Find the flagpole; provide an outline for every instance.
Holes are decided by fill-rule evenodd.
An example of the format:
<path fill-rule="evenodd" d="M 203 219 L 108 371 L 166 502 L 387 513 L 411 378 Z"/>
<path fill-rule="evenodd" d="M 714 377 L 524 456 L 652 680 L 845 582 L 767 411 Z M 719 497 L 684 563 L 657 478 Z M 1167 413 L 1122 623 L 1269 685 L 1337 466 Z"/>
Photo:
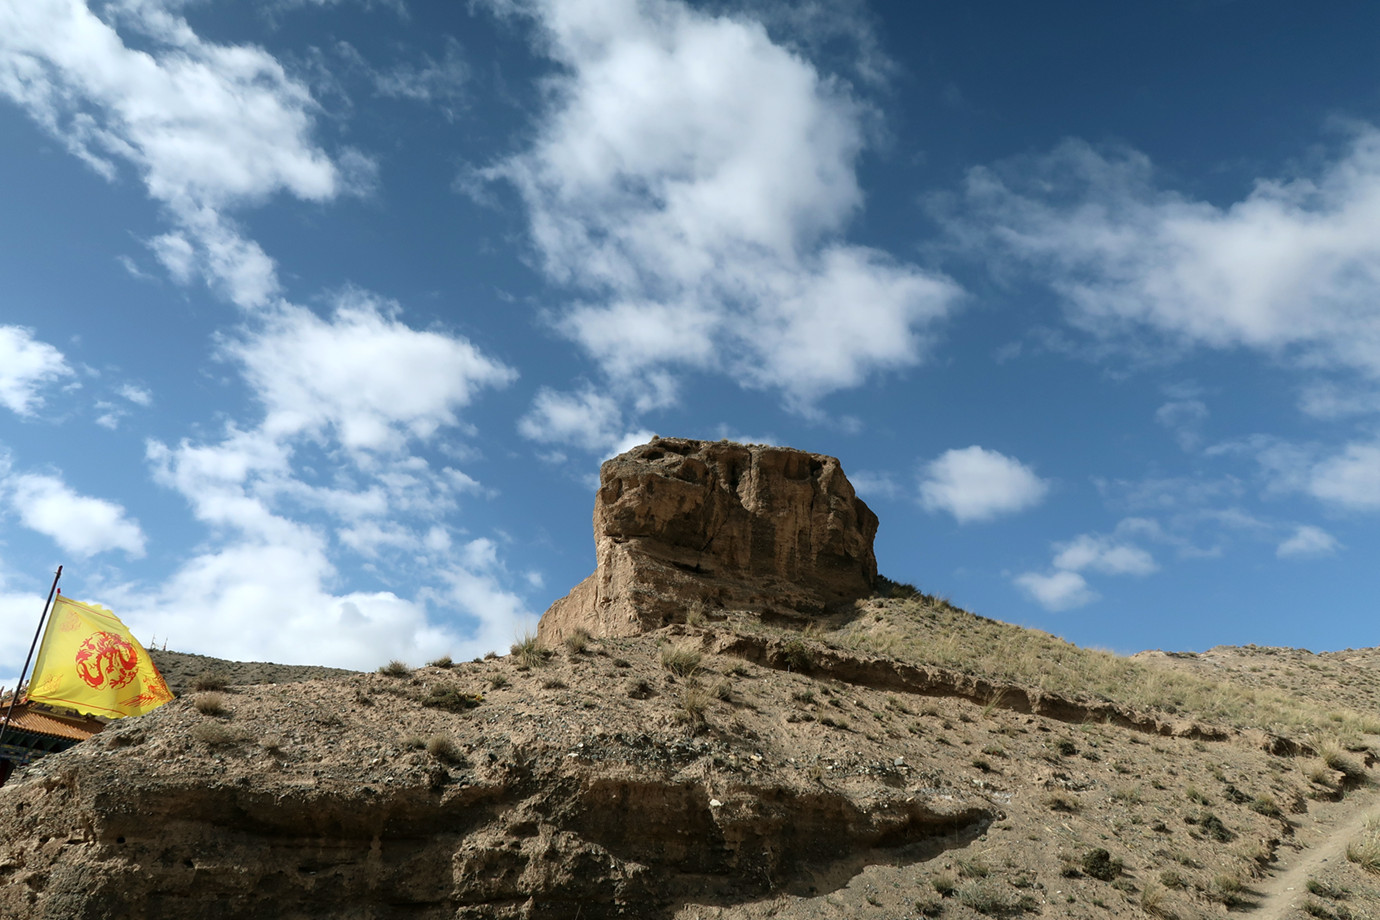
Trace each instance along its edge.
<path fill-rule="evenodd" d="M 63 568 L 60 564 L 56 573 L 27 657 L 22 670 L 3 721 L 0 725 L 0 741 L 2 741 L 10 722 L 13 709 L 18 699 L 20 688 L 23 684 L 35 651 L 54 597 Z"/>

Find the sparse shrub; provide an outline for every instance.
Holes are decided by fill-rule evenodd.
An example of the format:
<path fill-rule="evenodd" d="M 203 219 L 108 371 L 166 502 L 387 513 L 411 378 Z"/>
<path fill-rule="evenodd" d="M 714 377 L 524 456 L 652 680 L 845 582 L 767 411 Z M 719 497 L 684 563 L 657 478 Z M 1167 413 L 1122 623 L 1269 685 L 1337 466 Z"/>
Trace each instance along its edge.
<path fill-rule="evenodd" d="M 1333 770 L 1342 774 L 1345 782 L 1350 783 L 1358 783 L 1366 778 L 1366 771 L 1363 763 L 1357 758 L 1346 752 L 1342 746 L 1335 743 L 1324 744 L 1320 753 L 1325 764 Z"/>
<path fill-rule="evenodd" d="M 822 716 L 819 720 L 820 724 L 825 726 L 842 730 L 849 730 L 849 724 L 846 720 L 836 719 L 829 716 Z"/>
<path fill-rule="evenodd" d="M 483 702 L 483 696 L 478 694 L 464 693 L 457 686 L 437 684 L 430 687 L 427 693 L 419 700 L 423 706 L 440 709 L 452 712 L 462 712 L 475 707 Z"/>
<path fill-rule="evenodd" d="M 1050 810 L 1072 814 L 1080 809 L 1080 802 L 1070 794 L 1056 792 L 1045 796 L 1044 803 Z"/>
<path fill-rule="evenodd" d="M 554 690 L 567 689 L 567 684 L 563 681 L 557 678 L 548 678 L 542 682 L 542 689 Z"/>
<path fill-rule="evenodd" d="M 992 916 L 1012 914 L 1025 909 L 1024 903 L 1013 898 L 994 883 L 984 879 L 970 882 L 960 887 L 957 893 L 957 900 L 965 906 L 981 914 Z"/>
<path fill-rule="evenodd" d="M 922 596 L 918 588 L 912 584 L 893 580 L 879 574 L 876 583 L 875 596 L 879 597 L 904 600 L 917 598 Z"/>
<path fill-rule="evenodd" d="M 552 653 L 539 643 L 536 633 L 529 630 L 520 635 L 517 641 L 511 646 L 510 651 L 520 668 L 532 668 L 545 664 Z"/>
<path fill-rule="evenodd" d="M 426 748 L 426 739 L 418 735 L 412 735 L 403 739 L 402 743 L 403 749 L 414 750 L 422 750 Z"/>
<path fill-rule="evenodd" d="M 224 716 L 229 714 L 225 704 L 225 697 L 219 692 L 205 692 L 197 695 L 193 701 L 194 708 L 203 715 L 212 716 Z"/>
<path fill-rule="evenodd" d="M 584 653 L 587 649 L 591 641 L 591 637 L 588 631 L 580 627 L 576 627 L 565 639 L 563 643 L 568 653 L 572 656 L 578 655 Z"/>
<path fill-rule="evenodd" d="M 1149 914 L 1169 920 L 1176 916 L 1167 903 L 1168 893 L 1166 888 L 1152 882 L 1147 884 L 1141 892 L 1141 906 Z"/>
<path fill-rule="evenodd" d="M 963 878 L 987 878 L 991 873 L 990 867 L 979 860 L 958 860 L 957 864 L 959 876 Z"/>
<path fill-rule="evenodd" d="M 192 734 L 195 739 L 209 746 L 220 746 L 238 743 L 244 740 L 243 734 L 235 728 L 220 722 L 198 722 L 192 729 Z"/>
<path fill-rule="evenodd" d="M 1134 805 L 1142 803 L 1142 795 L 1139 786 L 1120 786 L 1111 793 L 1111 800 L 1128 805 Z"/>
<path fill-rule="evenodd" d="M 655 695 L 655 691 L 650 682 L 643 678 L 636 678 L 629 681 L 626 688 L 627 696 L 634 699 L 645 699 Z"/>
<path fill-rule="evenodd" d="M 443 669 L 449 669 L 453 667 L 454 663 L 450 655 L 447 654 L 428 662 L 428 667 L 433 667 Z"/>
<path fill-rule="evenodd" d="M 1306 890 L 1313 895 L 1333 900 L 1344 899 L 1349 893 L 1348 889 L 1334 886 L 1316 879 L 1310 878 L 1306 883 Z"/>
<path fill-rule="evenodd" d="M 230 682 L 228 675 L 218 671 L 208 671 L 200 674 L 192 681 L 191 688 L 196 691 L 223 691 L 229 688 Z"/>
<path fill-rule="evenodd" d="M 708 617 L 708 605 L 701 597 L 692 601 L 685 610 L 685 622 L 687 626 L 698 628 L 702 627 L 706 624 Z"/>
<path fill-rule="evenodd" d="M 1084 854 L 1080 862 L 1080 869 L 1085 875 L 1103 881 L 1112 881 L 1121 875 L 1123 868 L 1123 864 L 1121 860 L 1113 858 L 1107 849 L 1095 848 Z"/>
<path fill-rule="evenodd" d="M 696 681 L 687 681 L 681 688 L 679 697 L 680 709 L 679 718 L 688 725 L 692 733 L 697 732 L 707 724 L 706 711 L 708 707 L 709 695 Z"/>
<path fill-rule="evenodd" d="M 792 692 L 791 697 L 794 701 L 805 704 L 813 704 L 815 701 L 815 692 L 811 689 L 807 688 L 805 689 Z"/>
<path fill-rule="evenodd" d="M 1244 883 L 1238 875 L 1224 873 L 1214 876 L 1205 889 L 1204 894 L 1210 899 L 1218 902 L 1229 908 L 1238 907 L 1245 903 L 1243 895 Z"/>
<path fill-rule="evenodd" d="M 1197 823 L 1206 836 L 1219 842 L 1228 842 L 1234 839 L 1236 835 L 1212 812 L 1205 812 L 1198 817 Z"/>
<path fill-rule="evenodd" d="M 783 648 L 783 652 L 788 670 L 801 673 L 808 672 L 814 665 L 814 655 L 811 649 L 801 639 L 790 639 Z"/>
<path fill-rule="evenodd" d="M 956 878 L 951 872 L 945 871 L 941 871 L 932 877 L 931 884 L 935 891 L 942 897 L 950 897 L 956 892 L 958 885 Z"/>
<path fill-rule="evenodd" d="M 1380 835 L 1372 831 L 1347 844 L 1346 855 L 1348 860 L 1369 873 L 1380 874 Z"/>
<path fill-rule="evenodd" d="M 1063 756 L 1072 756 L 1078 754 L 1078 749 L 1075 743 L 1068 739 L 1060 739 L 1053 744 L 1057 752 Z"/>
<path fill-rule="evenodd" d="M 1186 888 L 1188 883 L 1186 878 L 1177 870 L 1170 868 L 1161 871 L 1159 879 L 1161 884 L 1166 888 L 1178 890 Z"/>
<path fill-rule="evenodd" d="M 987 773 L 992 771 L 991 763 L 985 759 L 977 756 L 970 761 L 971 765 L 982 772 Z"/>
<path fill-rule="evenodd" d="M 431 756 L 444 763 L 460 765 L 464 763 L 463 753 L 452 737 L 445 734 L 436 734 L 427 739 L 424 747 Z"/>
<path fill-rule="evenodd" d="M 631 663 L 623 658 L 614 658 L 612 661 L 612 665 L 616 668 L 625 669 L 631 668 Z"/>
<path fill-rule="evenodd" d="M 499 673 L 491 676 L 488 681 L 490 689 L 502 689 L 509 686 L 510 682 L 506 675 Z"/>
<path fill-rule="evenodd" d="M 407 677 L 411 674 L 411 670 L 405 662 L 397 659 L 393 659 L 378 669 L 378 673 L 385 676 L 397 678 Z"/>
<path fill-rule="evenodd" d="M 660 661 L 664 668 L 681 677 L 688 677 L 699 667 L 702 661 L 702 654 L 698 649 L 689 644 L 668 644 L 661 647 Z"/>
<path fill-rule="evenodd" d="M 1267 793 L 1260 796 L 1253 800 L 1250 806 L 1252 810 L 1267 817 L 1278 818 L 1283 817 L 1283 812 L 1274 797 Z"/>
<path fill-rule="evenodd" d="M 732 684 L 728 679 L 724 678 L 717 681 L 713 686 L 710 691 L 715 699 L 726 702 L 731 700 L 733 689 Z"/>

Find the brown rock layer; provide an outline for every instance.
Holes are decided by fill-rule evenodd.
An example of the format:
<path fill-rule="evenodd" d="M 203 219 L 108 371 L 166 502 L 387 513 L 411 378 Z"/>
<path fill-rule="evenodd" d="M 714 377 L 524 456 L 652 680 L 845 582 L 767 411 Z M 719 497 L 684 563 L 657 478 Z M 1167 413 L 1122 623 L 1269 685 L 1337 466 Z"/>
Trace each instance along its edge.
<path fill-rule="evenodd" d="M 831 604 L 869 594 L 877 580 L 873 543 L 879 519 L 855 493 L 836 458 L 787 448 L 660 437 L 603 463 L 594 512 L 597 570 L 546 611 L 538 630 L 543 642 L 558 642 L 578 627 L 598 636 L 632 635 L 684 619 L 688 608 L 755 610 L 767 616 L 810 616 Z"/>

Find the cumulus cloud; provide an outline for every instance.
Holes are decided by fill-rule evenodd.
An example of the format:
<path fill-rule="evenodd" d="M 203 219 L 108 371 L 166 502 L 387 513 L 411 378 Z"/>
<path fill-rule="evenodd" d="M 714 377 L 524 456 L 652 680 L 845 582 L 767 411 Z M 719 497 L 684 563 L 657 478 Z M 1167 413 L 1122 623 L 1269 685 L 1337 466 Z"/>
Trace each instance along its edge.
<path fill-rule="evenodd" d="M 1155 329 L 1173 341 L 1216 348 L 1244 347 L 1380 378 L 1380 315 L 1372 307 L 1380 293 L 1380 131 L 1367 126 L 1354 132 L 1345 151 L 1315 173 L 1258 179 L 1250 194 L 1224 208 L 1156 187 L 1151 161 L 1135 151 L 1101 152 L 1084 143 L 1069 140 L 1048 156 L 971 171 L 967 179 L 963 228 L 967 242 L 1027 267 L 1062 296 L 1072 323 L 1104 337 Z"/>
<path fill-rule="evenodd" d="M 1338 454 L 1322 460 L 1314 465 L 1309 472 L 1307 491 L 1323 501 L 1351 509 L 1371 511 L 1380 510 L 1380 443 L 1351 443 Z"/>
<path fill-rule="evenodd" d="M 1028 509 L 1040 503 L 1048 492 L 1049 484 L 1016 459 L 975 445 L 967 448 L 950 450 L 922 467 L 919 486 L 921 503 L 929 510 L 949 512 L 960 523 L 978 522 Z"/>
<path fill-rule="evenodd" d="M 1310 525 L 1299 525 L 1293 534 L 1278 545 L 1276 555 L 1281 558 L 1302 558 L 1332 555 L 1340 548 L 1339 542 L 1330 534 L 1320 528 Z"/>
<path fill-rule="evenodd" d="M 534 399 L 532 409 L 518 422 L 518 429 L 525 437 L 539 442 L 573 446 L 608 458 L 651 439 L 654 433 L 641 429 L 629 430 L 624 423 L 622 412 L 616 400 L 587 386 L 577 392 L 560 392 L 543 386 Z"/>
<path fill-rule="evenodd" d="M 43 404 L 40 392 L 45 386 L 74 374 L 59 349 L 34 338 L 32 330 L 20 326 L 0 325 L 0 404 L 19 415 L 30 416 Z"/>
<path fill-rule="evenodd" d="M 112 550 L 121 550 L 131 557 L 142 557 L 145 551 L 145 537 L 138 523 L 128 517 L 125 508 L 117 503 L 79 494 L 54 475 L 17 474 L 0 484 L 6 493 L 11 507 L 25 526 L 52 539 L 65 551 L 84 558 Z"/>
<path fill-rule="evenodd" d="M 673 399 L 675 373 L 689 369 L 730 371 L 749 386 L 778 389 L 799 410 L 832 391 L 857 385 L 877 370 L 907 367 L 921 360 L 936 322 L 948 314 L 961 293 L 953 281 L 866 247 L 846 244 L 838 236 L 862 204 L 855 170 L 869 112 L 842 83 L 823 76 L 805 59 L 771 40 L 760 22 L 728 15 L 710 16 L 674 0 L 590 4 L 567 0 L 538 0 L 514 5 L 538 22 L 543 51 L 563 68 L 548 84 L 550 106 L 530 148 L 485 171 L 486 178 L 511 181 L 527 204 L 533 241 L 549 277 L 587 293 L 589 298 L 558 316 L 555 323 L 646 407 Z"/>
<path fill-rule="evenodd" d="M 279 308 L 262 329 L 225 345 L 225 353 L 243 365 L 246 376 L 267 411 L 263 429 L 273 437 L 329 432 L 350 450 L 397 449 L 407 437 L 427 438 L 439 428 L 456 424 L 457 414 L 482 388 L 503 386 L 515 379 L 517 372 L 483 353 L 466 339 L 434 331 L 416 331 L 396 319 L 397 306 L 352 290 L 338 297 L 333 317 L 327 321 L 306 308 L 285 305 Z"/>
<path fill-rule="evenodd" d="M 1053 565 L 1058 569 L 1072 571 L 1090 570 L 1113 575 L 1145 575 L 1156 571 L 1158 567 L 1149 553 L 1138 547 L 1098 535 L 1084 534 L 1069 542 L 1057 545 Z"/>
<path fill-rule="evenodd" d="M 165 585 L 152 589 L 129 588 L 122 600 L 142 623 L 189 650 L 372 667 L 393 657 L 417 662 L 446 653 L 467 656 L 500 647 L 529 616 L 490 538 L 461 538 L 447 523 L 463 496 L 480 490 L 474 478 L 449 466 L 438 468 L 413 450 L 465 425 L 461 413 L 482 390 L 505 385 L 515 374 L 461 337 L 438 330 L 420 331 L 405 325 L 398 307 L 358 290 L 341 294 L 329 319 L 284 303 L 260 317 L 257 326 L 223 342 L 221 356 L 237 365 L 263 414 L 255 425 L 227 424 L 219 441 L 147 444 L 147 457 L 156 482 L 181 494 L 211 536 Z M 370 565 L 386 584 L 375 590 L 346 590 L 342 557 Z M 314 461 L 323 450 L 330 459 L 321 473 Z"/>
<path fill-rule="evenodd" d="M 177 4 L 127 3 L 107 7 L 104 20 L 79 0 L 33 0 L 0 8 L 0 90 L 99 174 L 114 180 L 121 162 L 137 170 L 150 196 L 165 206 L 180 229 L 151 241 L 152 250 L 176 280 L 185 281 L 201 274 L 243 307 L 261 307 L 279 288 L 272 260 L 227 217 L 224 209 L 285 193 L 309 201 L 325 201 L 357 186 L 371 165 L 356 154 L 334 159 L 313 141 L 315 103 L 305 85 L 289 76 L 272 54 L 251 45 L 219 45 L 203 41 L 175 11 Z M 127 43 L 117 27 L 140 36 L 139 48 Z"/>
<path fill-rule="evenodd" d="M 1029 572 L 1016 576 L 1014 580 L 1017 585 L 1044 608 L 1053 611 L 1061 611 L 1085 605 L 1098 599 L 1099 595 L 1091 589 L 1084 578 L 1075 571 L 1057 570 L 1047 574 Z"/>
<path fill-rule="evenodd" d="M 1088 584 L 1083 572 L 1091 572 L 1115 576 L 1123 575 L 1146 576 L 1159 569 L 1151 553 L 1119 537 L 1125 532 L 1161 536 L 1159 528 L 1154 522 L 1141 519 L 1129 519 L 1119 524 L 1117 537 L 1095 534 L 1082 534 L 1069 541 L 1055 544 L 1051 570 L 1045 573 L 1027 572 L 1013 577 L 1014 583 L 1039 604 L 1052 611 L 1071 609 L 1097 600 L 1099 596 Z"/>

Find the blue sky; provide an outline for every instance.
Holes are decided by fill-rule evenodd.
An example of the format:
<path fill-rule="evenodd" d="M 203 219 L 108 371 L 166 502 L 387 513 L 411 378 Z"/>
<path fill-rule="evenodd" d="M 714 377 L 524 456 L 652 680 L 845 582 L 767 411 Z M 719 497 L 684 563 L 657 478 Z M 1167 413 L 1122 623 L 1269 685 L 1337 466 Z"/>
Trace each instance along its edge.
<path fill-rule="evenodd" d="M 692 3 L 675 0 L 270 0 L 255 4 L 189 0 L 0 0 L 0 616 L 0 670 L 12 682 L 54 567 L 64 563 L 66 592 L 115 608 L 143 639 L 209 655 L 360 666 L 500 649 L 594 566 L 589 514 L 600 460 L 655 434 L 765 441 L 836 455 L 880 519 L 880 570 L 982 614 L 1122 651 L 1251 643 L 1327 649 L 1375 645 L 1380 537 L 1380 6 L 1188 1 L 1151 4 Z"/>

